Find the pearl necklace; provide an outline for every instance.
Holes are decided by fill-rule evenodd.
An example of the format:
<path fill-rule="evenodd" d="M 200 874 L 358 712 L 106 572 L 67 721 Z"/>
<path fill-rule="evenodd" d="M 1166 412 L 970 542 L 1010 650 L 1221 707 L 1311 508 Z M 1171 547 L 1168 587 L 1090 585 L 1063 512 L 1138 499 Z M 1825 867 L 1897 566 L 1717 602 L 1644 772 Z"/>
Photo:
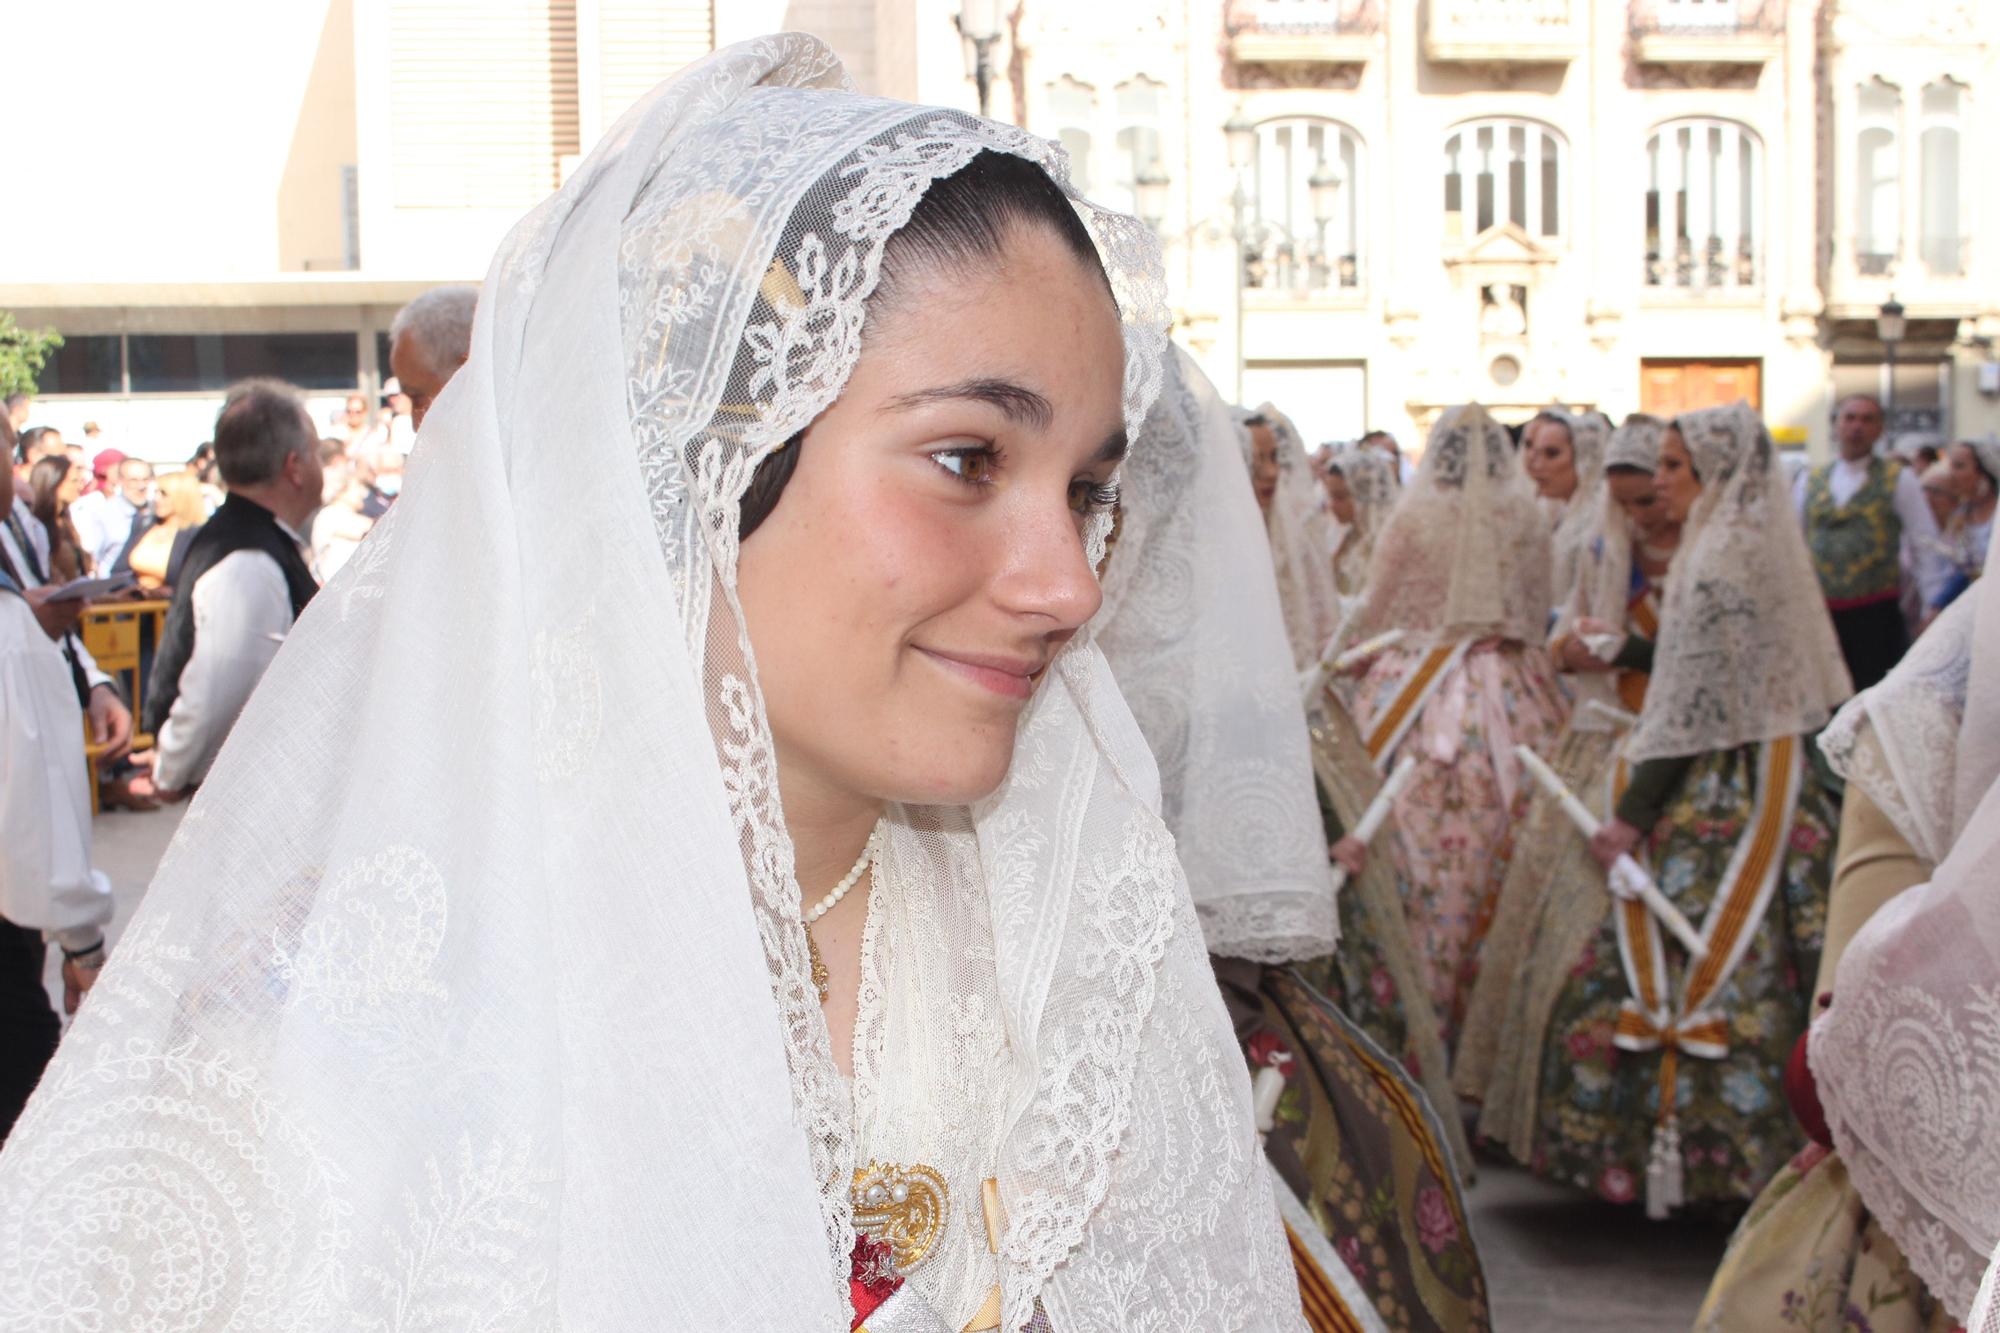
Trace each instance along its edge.
<path fill-rule="evenodd" d="M 808 945 L 811 980 L 823 1005 L 829 995 L 829 973 L 810 927 L 837 905 L 870 868 L 879 855 L 882 824 L 878 821 L 868 838 L 860 855 L 852 867 L 827 895 L 802 915 Z"/>
<path fill-rule="evenodd" d="M 827 895 L 805 913 L 804 922 L 808 925 L 815 923 L 842 900 L 846 894 L 868 870 L 878 853 L 881 828 L 879 821 L 870 834 L 859 857 L 848 872 Z"/>

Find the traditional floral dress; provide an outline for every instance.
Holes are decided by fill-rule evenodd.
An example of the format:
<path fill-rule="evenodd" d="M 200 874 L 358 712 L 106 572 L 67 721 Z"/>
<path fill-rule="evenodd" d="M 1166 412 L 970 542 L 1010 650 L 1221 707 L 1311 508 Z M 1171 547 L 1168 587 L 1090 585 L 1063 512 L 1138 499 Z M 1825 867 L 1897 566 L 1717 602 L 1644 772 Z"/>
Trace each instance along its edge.
<path fill-rule="evenodd" d="M 1706 1006 L 1726 1017 L 1725 1055 L 1712 1058 L 1618 1045 L 1622 1014 L 1634 991 L 1621 951 L 1615 915 L 1608 905 L 1603 926 L 1574 962 L 1553 1010 L 1541 1061 L 1537 1120 L 1527 1165 L 1535 1174 L 1571 1184 L 1618 1204 L 1637 1201 L 1643 1193 L 1668 1079 L 1678 1122 L 1686 1203 L 1747 1203 L 1805 1143 L 1782 1091 L 1783 1069 L 1809 1018 L 1810 993 L 1824 933 L 1836 814 L 1811 765 L 1801 765 L 1796 807 L 1772 854 L 1780 858 L 1775 887 L 1739 962 Z M 1700 930 L 1758 806 L 1758 746 L 1746 746 L 1697 758 L 1655 829 L 1646 855 L 1662 892 Z M 1687 972 L 1686 954 L 1670 934 L 1663 936 L 1666 971 L 1677 989 Z"/>
<path fill-rule="evenodd" d="M 1567 709 L 1545 653 L 1538 646 L 1504 643 L 1470 650 L 1433 693 L 1404 737 L 1378 763 L 1387 772 L 1407 753 L 1418 758 L 1417 776 L 1396 800 L 1389 849 L 1408 895 L 1405 908 L 1427 995 L 1438 1016 L 1448 1049 L 1453 1044 L 1477 973 L 1480 943 L 1506 873 L 1514 829 L 1525 812 L 1531 787 L 1513 752 L 1518 743 L 1542 753 L 1554 749 Z M 1395 705 L 1399 690 L 1420 654 L 1393 650 L 1375 656 L 1351 690 L 1355 720 L 1366 736 Z"/>
<path fill-rule="evenodd" d="M 1697 1333 L 1733 1333 L 1737 1330 L 1797 1329 L 1807 1333 L 1949 1333 L 1960 1326 L 1911 1269 L 1906 1258 L 1866 1208 L 1838 1155 L 1820 1144 L 1809 1144 L 1779 1171 L 1745 1215 L 1696 1322 Z"/>
<path fill-rule="evenodd" d="M 1297 1244 L 1328 1247 L 1384 1325 L 1395 1330 L 1477 1331 L 1491 1327 L 1487 1288 L 1454 1165 L 1436 1111 L 1405 1072 L 1294 969 L 1266 967 L 1253 973 L 1224 970 L 1218 975 L 1253 1071 L 1275 1069 L 1285 1077 L 1265 1140 L 1266 1153 L 1290 1197 L 1280 1196 Z M 1315 1314 L 1310 1282 L 1302 1265 L 1301 1280 L 1309 1317 Z M 1314 1317 L 1315 1329 L 1342 1325 Z"/>

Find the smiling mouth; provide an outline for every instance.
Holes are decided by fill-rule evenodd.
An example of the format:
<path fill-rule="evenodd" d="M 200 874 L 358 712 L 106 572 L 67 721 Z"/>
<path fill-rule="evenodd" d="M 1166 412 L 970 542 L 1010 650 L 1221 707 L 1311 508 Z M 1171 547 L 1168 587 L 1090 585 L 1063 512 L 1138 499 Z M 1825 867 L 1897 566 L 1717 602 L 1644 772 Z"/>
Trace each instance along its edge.
<path fill-rule="evenodd" d="M 916 650 L 948 672 L 1006 700 L 1024 701 L 1031 697 L 1048 663 L 980 654 L 954 654 L 912 645 Z"/>

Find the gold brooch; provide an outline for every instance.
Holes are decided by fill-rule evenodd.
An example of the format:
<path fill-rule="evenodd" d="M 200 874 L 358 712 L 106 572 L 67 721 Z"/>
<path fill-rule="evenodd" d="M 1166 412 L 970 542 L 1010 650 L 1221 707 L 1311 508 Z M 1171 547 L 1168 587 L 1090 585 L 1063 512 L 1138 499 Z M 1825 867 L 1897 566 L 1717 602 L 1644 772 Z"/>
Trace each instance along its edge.
<path fill-rule="evenodd" d="M 865 1167 L 855 1171 L 850 1189 L 855 1228 L 891 1250 L 898 1272 L 908 1272 L 925 1258 L 944 1229 L 949 1193 L 945 1180 L 937 1170 L 922 1163 L 908 1166 L 872 1161 Z"/>

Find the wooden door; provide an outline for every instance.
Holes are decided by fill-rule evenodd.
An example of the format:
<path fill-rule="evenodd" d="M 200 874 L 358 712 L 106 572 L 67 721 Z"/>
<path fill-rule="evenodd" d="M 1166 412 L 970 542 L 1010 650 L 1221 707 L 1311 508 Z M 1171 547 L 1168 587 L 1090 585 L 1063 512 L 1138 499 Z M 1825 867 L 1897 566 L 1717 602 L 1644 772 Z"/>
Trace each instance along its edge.
<path fill-rule="evenodd" d="M 1761 412 L 1761 362 L 1754 359 L 1704 361 L 1659 359 L 1641 361 L 1641 411 L 1659 416 L 1670 416 L 1707 407 L 1729 405 L 1741 399 Z"/>

